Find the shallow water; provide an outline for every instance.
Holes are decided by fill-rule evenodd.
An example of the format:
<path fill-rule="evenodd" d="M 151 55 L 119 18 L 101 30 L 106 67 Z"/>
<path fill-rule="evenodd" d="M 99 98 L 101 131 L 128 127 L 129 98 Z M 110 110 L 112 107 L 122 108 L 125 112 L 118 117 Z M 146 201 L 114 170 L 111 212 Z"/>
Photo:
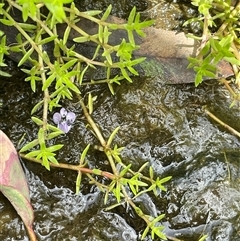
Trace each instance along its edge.
<path fill-rule="evenodd" d="M 228 109 L 230 102 L 226 101 L 224 89 L 220 85 L 207 83 L 196 89 L 193 85 L 170 86 L 161 84 L 162 80 L 156 79 L 135 79 L 134 84 L 124 84 L 116 89 L 116 96 L 111 96 L 107 88 L 96 88 L 95 94 L 99 96 L 93 116 L 106 136 L 117 126 L 122 126 L 115 142 L 120 146 L 126 146 L 122 153 L 124 162 L 131 163 L 137 169 L 148 160 L 153 167 L 155 174 L 162 177 L 172 175 L 172 179 L 167 185 L 168 193 L 162 193 L 160 198 L 146 195 L 137 200 L 147 213 L 154 214 L 161 212 L 167 214 L 164 223 L 167 235 L 180 237 L 184 240 L 197 240 L 203 232 L 209 235 L 208 240 L 236 240 L 240 238 L 238 233 L 240 200 L 239 180 L 239 140 L 207 117 L 202 110 L 202 106 L 207 104 L 212 111 L 217 115 L 224 118 L 230 124 L 239 118 L 238 108 Z M 39 165 L 23 161 L 28 179 L 35 216 L 34 228 L 40 240 L 138 240 L 139 233 L 143 230 L 143 223 L 137 219 L 134 214 L 121 207 L 109 212 L 104 211 L 102 194 L 94 187 L 89 186 L 86 182 L 80 195 L 74 195 L 74 184 L 76 176 L 75 172 L 53 169 L 49 172 Z M 36 134 L 36 128 L 29 120 L 31 108 L 36 100 L 37 95 L 31 93 L 28 83 L 14 79 L 0 81 L 1 89 L 4 89 L 5 108 L 1 117 L 1 128 L 10 138 L 16 146 L 23 134 L 27 134 L 25 139 L 32 139 Z M 69 103 L 63 104 L 77 112 L 77 121 L 71 132 L 61 138 L 65 146 L 59 155 L 59 161 L 75 163 L 86 143 L 98 144 L 94 137 L 84 129 L 84 122 L 80 108 Z M 1 240 L 27 240 L 25 230 L 21 221 L 6 200 L 1 196 L 0 206 L 1 212 Z M 92 154 L 89 158 L 90 164 L 106 169 L 104 156 L 97 151 L 92 150 Z M 227 159 L 223 158 L 225 152 Z"/>
<path fill-rule="evenodd" d="M 153 167 L 156 176 L 164 177 L 170 175 L 174 177 L 167 184 L 167 193 L 162 192 L 159 198 L 146 194 L 138 198 L 137 202 L 145 212 L 153 215 L 165 212 L 166 217 L 163 222 L 166 234 L 187 241 L 197 241 L 202 234 L 208 234 L 207 241 L 236 241 L 240 239 L 239 227 L 240 199 L 240 166 L 239 139 L 234 136 L 209 118 L 201 108 L 206 105 L 214 114 L 237 129 L 239 128 L 239 112 L 238 105 L 229 110 L 230 100 L 226 95 L 225 89 L 217 83 L 207 82 L 196 88 L 191 84 L 185 85 L 166 85 L 164 80 L 156 78 L 135 78 L 133 84 L 125 83 L 116 87 L 116 95 L 112 96 L 107 88 L 103 86 L 95 88 L 92 94 L 98 96 L 93 114 L 93 118 L 100 127 L 106 137 L 118 126 L 122 127 L 114 141 L 120 146 L 125 146 L 122 155 L 123 162 L 132 163 L 133 168 L 137 170 L 142 164 L 148 161 Z M 39 239 L 45 241 L 65 240 L 76 241 L 134 241 L 139 240 L 140 234 L 144 229 L 144 223 L 130 210 L 123 206 L 119 207 L 107 212 L 103 203 L 103 195 L 96 187 L 88 185 L 87 181 L 83 179 L 82 192 L 78 195 L 74 194 L 76 176 L 75 172 L 51 168 L 53 169 L 49 172 L 37 164 L 22 160 L 30 188 L 31 199 L 35 214 L 34 229 Z M 1 113 L 0 125 L 2 130 L 8 135 L 18 149 L 28 141 L 36 137 L 37 129 L 30 119 L 30 111 L 39 98 L 38 93 L 32 93 L 28 83 L 24 82 L 21 74 L 17 73 L 12 79 L 0 79 L 0 96 L 3 100 L 4 106 Z M 80 154 L 88 142 L 95 146 L 98 142 L 91 133 L 85 129 L 85 121 L 80 107 L 67 101 L 62 105 L 72 110 L 77 114 L 77 120 L 72 130 L 65 136 L 58 138 L 65 146 L 59 153 L 58 157 L 60 162 L 77 164 Z M 0 237 L 2 241 L 23 241 L 28 240 L 24 227 L 19 217 L 5 198 L 0 194 Z M 106 157 L 100 152 L 91 148 L 88 158 L 90 167 L 94 165 L 107 171 Z M 25 132 L 24 142 L 19 144 L 19 140 Z M 150 235 L 146 240 L 151 241 Z"/>

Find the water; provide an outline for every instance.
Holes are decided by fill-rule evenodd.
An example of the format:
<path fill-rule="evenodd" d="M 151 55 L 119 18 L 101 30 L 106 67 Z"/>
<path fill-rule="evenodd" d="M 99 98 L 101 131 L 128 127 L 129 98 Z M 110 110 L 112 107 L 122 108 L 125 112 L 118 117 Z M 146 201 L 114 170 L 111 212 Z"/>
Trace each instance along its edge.
<path fill-rule="evenodd" d="M 229 110 L 230 100 L 226 95 L 225 89 L 217 83 L 207 82 L 196 88 L 192 84 L 184 85 L 164 85 L 165 79 L 156 78 L 135 78 L 133 84 L 125 83 L 115 87 L 116 95 L 112 96 L 107 88 L 103 86 L 95 88 L 92 94 L 98 96 L 94 109 L 93 118 L 100 127 L 105 137 L 109 136 L 113 129 L 120 125 L 120 130 L 114 141 L 119 146 L 126 146 L 122 153 L 122 158 L 125 163 L 131 163 L 136 171 L 142 164 L 148 161 L 153 167 L 155 176 L 164 177 L 170 175 L 174 177 L 166 185 L 168 191 L 157 198 L 152 195 L 145 194 L 136 201 L 146 213 L 153 214 L 165 213 L 166 217 L 163 221 L 166 234 L 187 241 L 196 241 L 204 234 L 208 234 L 207 241 L 236 241 L 240 239 L 239 228 L 240 198 L 239 177 L 240 167 L 239 139 L 210 119 L 201 108 L 206 105 L 216 115 L 238 130 L 239 124 L 239 112 L 238 105 Z M 131 209 L 121 206 L 107 212 L 103 203 L 104 196 L 96 187 L 89 185 L 87 179 L 83 180 L 81 192 L 78 196 L 74 194 L 75 188 L 76 172 L 54 168 L 49 172 L 39 165 L 21 159 L 25 170 L 29 185 L 35 216 L 34 228 L 39 240 L 48 241 L 59 240 L 82 241 L 119 241 L 140 240 L 140 235 L 145 228 L 144 224 Z M 25 132 L 24 142 L 35 139 L 37 133 L 37 128 L 30 120 L 30 111 L 39 98 L 40 91 L 32 93 L 28 83 L 23 81 L 23 76 L 17 72 L 12 79 L 0 79 L 0 96 L 3 101 L 0 123 L 1 128 L 9 137 L 18 149 L 25 143 L 18 143 Z M 78 117 L 72 130 L 65 136 L 58 139 L 66 146 L 59 153 L 58 158 L 59 162 L 76 164 L 83 149 L 88 142 L 94 145 L 99 144 L 91 132 L 85 129 L 85 122 L 81 109 L 78 105 L 65 101 L 63 105 L 73 110 Z M 0 237 L 2 241 L 28 241 L 24 225 L 12 207 L 4 197 L 0 194 Z M 100 152 L 91 148 L 88 158 L 90 167 L 94 165 L 104 170 L 108 169 L 105 156 Z M 150 235 L 146 240 L 151 241 Z M 40 117 L 40 113 L 35 114 Z"/>

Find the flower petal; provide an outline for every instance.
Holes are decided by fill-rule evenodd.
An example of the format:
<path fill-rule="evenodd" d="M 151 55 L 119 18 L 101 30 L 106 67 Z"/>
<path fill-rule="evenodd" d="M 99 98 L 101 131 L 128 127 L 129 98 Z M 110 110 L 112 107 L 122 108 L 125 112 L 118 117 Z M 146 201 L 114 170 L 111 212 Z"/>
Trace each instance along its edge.
<path fill-rule="evenodd" d="M 55 114 L 54 112 L 53 119 L 53 120 L 55 124 L 59 124 L 61 120 L 62 117 L 61 117 L 60 113 L 56 112 Z"/>
<path fill-rule="evenodd" d="M 68 112 L 67 111 L 65 108 L 61 108 L 60 111 L 60 113 L 63 119 L 64 118 L 66 117 Z"/>
<path fill-rule="evenodd" d="M 66 121 L 64 121 L 58 124 L 58 128 L 62 130 L 64 133 L 68 133 L 70 131 L 71 127 L 71 125 L 68 125 Z"/>
<path fill-rule="evenodd" d="M 72 112 L 68 112 L 66 116 L 66 121 L 70 124 L 71 124 L 75 121 L 76 117 L 75 113 Z"/>

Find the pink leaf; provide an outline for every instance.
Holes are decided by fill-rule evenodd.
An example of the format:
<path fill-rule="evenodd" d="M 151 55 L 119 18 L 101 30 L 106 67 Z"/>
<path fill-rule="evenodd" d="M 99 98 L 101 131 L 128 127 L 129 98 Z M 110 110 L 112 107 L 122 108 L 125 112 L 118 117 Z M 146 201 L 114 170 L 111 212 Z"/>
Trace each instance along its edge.
<path fill-rule="evenodd" d="M 18 157 L 17 152 L 12 143 L 6 135 L 0 130 L 0 191 L 3 193 L 13 206 L 21 218 L 25 225 L 27 229 L 32 240 L 36 240 L 35 234 L 32 229 L 32 225 L 34 218 L 33 210 L 30 201 L 29 191 L 28 186 L 24 172 L 21 165 Z"/>

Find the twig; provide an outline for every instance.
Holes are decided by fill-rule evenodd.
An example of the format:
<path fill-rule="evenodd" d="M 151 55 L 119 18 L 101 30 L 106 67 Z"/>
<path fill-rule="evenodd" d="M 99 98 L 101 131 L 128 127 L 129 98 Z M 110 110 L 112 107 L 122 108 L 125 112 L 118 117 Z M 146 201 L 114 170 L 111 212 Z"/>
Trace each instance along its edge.
<path fill-rule="evenodd" d="M 204 107 L 204 112 L 208 115 L 214 120 L 224 127 L 225 128 L 230 131 L 230 132 L 238 137 L 240 137 L 240 133 L 233 128 L 228 125 L 224 122 L 222 121 L 218 118 L 212 113 L 208 110 L 205 108 Z"/>

